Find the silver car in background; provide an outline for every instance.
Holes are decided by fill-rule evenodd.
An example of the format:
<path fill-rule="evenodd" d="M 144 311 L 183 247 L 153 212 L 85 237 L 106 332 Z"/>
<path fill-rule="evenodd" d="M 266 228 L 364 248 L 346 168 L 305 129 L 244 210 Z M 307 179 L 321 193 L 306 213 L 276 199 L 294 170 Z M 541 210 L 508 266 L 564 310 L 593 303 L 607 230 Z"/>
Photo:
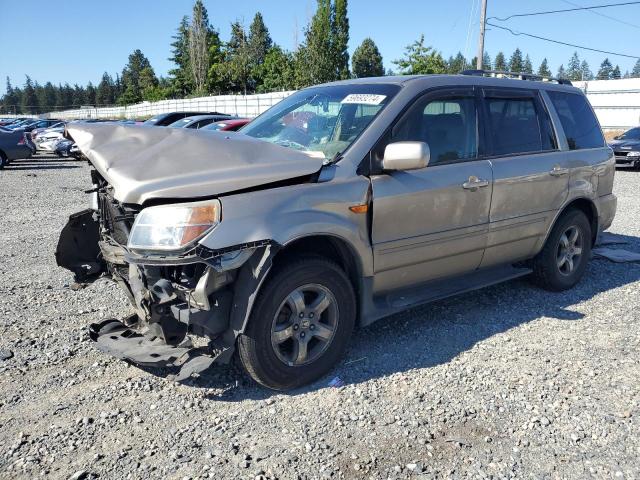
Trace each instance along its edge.
<path fill-rule="evenodd" d="M 135 311 L 130 317 L 91 325 L 90 334 L 101 350 L 134 363 L 175 368 L 178 381 L 203 371 L 215 362 L 227 362 L 235 355 L 257 383 L 280 391 L 312 382 L 326 373 L 341 358 L 354 328 L 419 304 L 525 275 L 552 292 L 571 288 L 583 277 L 597 234 L 610 226 L 617 206 L 612 192 L 615 162 L 585 95 L 565 81 L 493 78 L 477 71 L 474 75 L 410 76 L 357 79 L 309 88 L 291 95 L 246 126 L 238 136 L 219 132 L 88 124 L 68 125 L 68 132 L 92 164 L 92 207 L 71 217 L 59 240 L 57 263 L 73 271 L 82 283 L 106 274 L 123 287 Z M 208 346 L 194 346 L 193 336 L 205 337 Z"/>

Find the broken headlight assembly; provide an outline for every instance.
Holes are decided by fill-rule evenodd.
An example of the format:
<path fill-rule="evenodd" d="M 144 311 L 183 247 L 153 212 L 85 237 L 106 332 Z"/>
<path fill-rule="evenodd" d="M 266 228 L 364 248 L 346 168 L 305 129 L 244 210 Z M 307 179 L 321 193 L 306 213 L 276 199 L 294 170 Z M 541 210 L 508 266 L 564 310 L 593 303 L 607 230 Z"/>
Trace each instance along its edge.
<path fill-rule="evenodd" d="M 208 201 L 147 207 L 138 214 L 133 225 L 128 242 L 128 248 L 132 250 L 155 251 L 165 252 L 181 250 L 193 243 L 217 225 L 221 219 L 221 204 L 217 199 Z"/>

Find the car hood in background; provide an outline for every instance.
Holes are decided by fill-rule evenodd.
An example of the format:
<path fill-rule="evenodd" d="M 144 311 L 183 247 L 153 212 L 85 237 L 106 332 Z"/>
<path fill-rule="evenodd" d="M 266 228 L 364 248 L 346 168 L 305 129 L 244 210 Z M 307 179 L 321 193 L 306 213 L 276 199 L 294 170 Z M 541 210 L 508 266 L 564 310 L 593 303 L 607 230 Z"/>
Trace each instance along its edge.
<path fill-rule="evenodd" d="M 613 140 L 607 143 L 612 149 L 617 150 L 640 150 L 640 140 Z"/>
<path fill-rule="evenodd" d="M 171 199 L 207 197 L 316 173 L 322 168 L 323 159 L 298 151 L 239 134 L 230 134 L 223 132 L 101 124 L 68 124 L 67 131 L 76 143 L 79 149 L 114 188 L 114 197 L 123 203 L 142 204 L 148 200 L 164 198 Z"/>

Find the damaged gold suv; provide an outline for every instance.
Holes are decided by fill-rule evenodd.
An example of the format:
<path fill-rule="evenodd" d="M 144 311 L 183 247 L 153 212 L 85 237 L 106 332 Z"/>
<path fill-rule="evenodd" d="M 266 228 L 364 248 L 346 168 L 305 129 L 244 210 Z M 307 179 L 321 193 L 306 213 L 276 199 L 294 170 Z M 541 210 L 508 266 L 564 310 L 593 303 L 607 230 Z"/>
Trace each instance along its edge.
<path fill-rule="evenodd" d="M 341 358 L 354 328 L 416 305 L 528 274 L 542 287 L 557 291 L 572 287 L 583 277 L 597 233 L 611 225 L 617 203 L 612 191 L 615 161 L 584 93 L 564 81 L 545 80 L 529 75 L 475 71 L 462 75 L 367 78 L 312 87 L 291 95 L 236 133 L 81 123 L 68 125 L 68 133 L 92 164 L 92 207 L 71 217 L 61 236 L 56 254 L 58 264 L 74 272 L 80 283 L 105 275 L 122 285 L 135 311 L 130 317 L 91 325 L 90 335 L 100 350 L 137 364 L 175 367 L 178 381 L 204 371 L 215 362 L 228 362 L 236 353 L 247 372 L 262 385 L 283 391 L 319 379 Z M 192 342 L 197 335 L 207 341 Z"/>

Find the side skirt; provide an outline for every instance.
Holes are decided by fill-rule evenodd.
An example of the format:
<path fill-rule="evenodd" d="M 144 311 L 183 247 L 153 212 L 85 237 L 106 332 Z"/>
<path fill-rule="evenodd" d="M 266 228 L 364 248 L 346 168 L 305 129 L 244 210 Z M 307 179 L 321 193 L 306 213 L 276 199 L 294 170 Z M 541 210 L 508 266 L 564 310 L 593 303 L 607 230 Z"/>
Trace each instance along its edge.
<path fill-rule="evenodd" d="M 503 265 L 474 271 L 461 276 L 451 278 L 434 280 L 416 287 L 394 291 L 376 296 L 372 295 L 372 279 L 365 279 L 363 287 L 363 304 L 361 308 L 361 326 L 366 326 L 380 319 L 414 307 L 453 296 L 524 276 L 532 272 L 531 268 L 517 267 L 509 265 Z"/>

